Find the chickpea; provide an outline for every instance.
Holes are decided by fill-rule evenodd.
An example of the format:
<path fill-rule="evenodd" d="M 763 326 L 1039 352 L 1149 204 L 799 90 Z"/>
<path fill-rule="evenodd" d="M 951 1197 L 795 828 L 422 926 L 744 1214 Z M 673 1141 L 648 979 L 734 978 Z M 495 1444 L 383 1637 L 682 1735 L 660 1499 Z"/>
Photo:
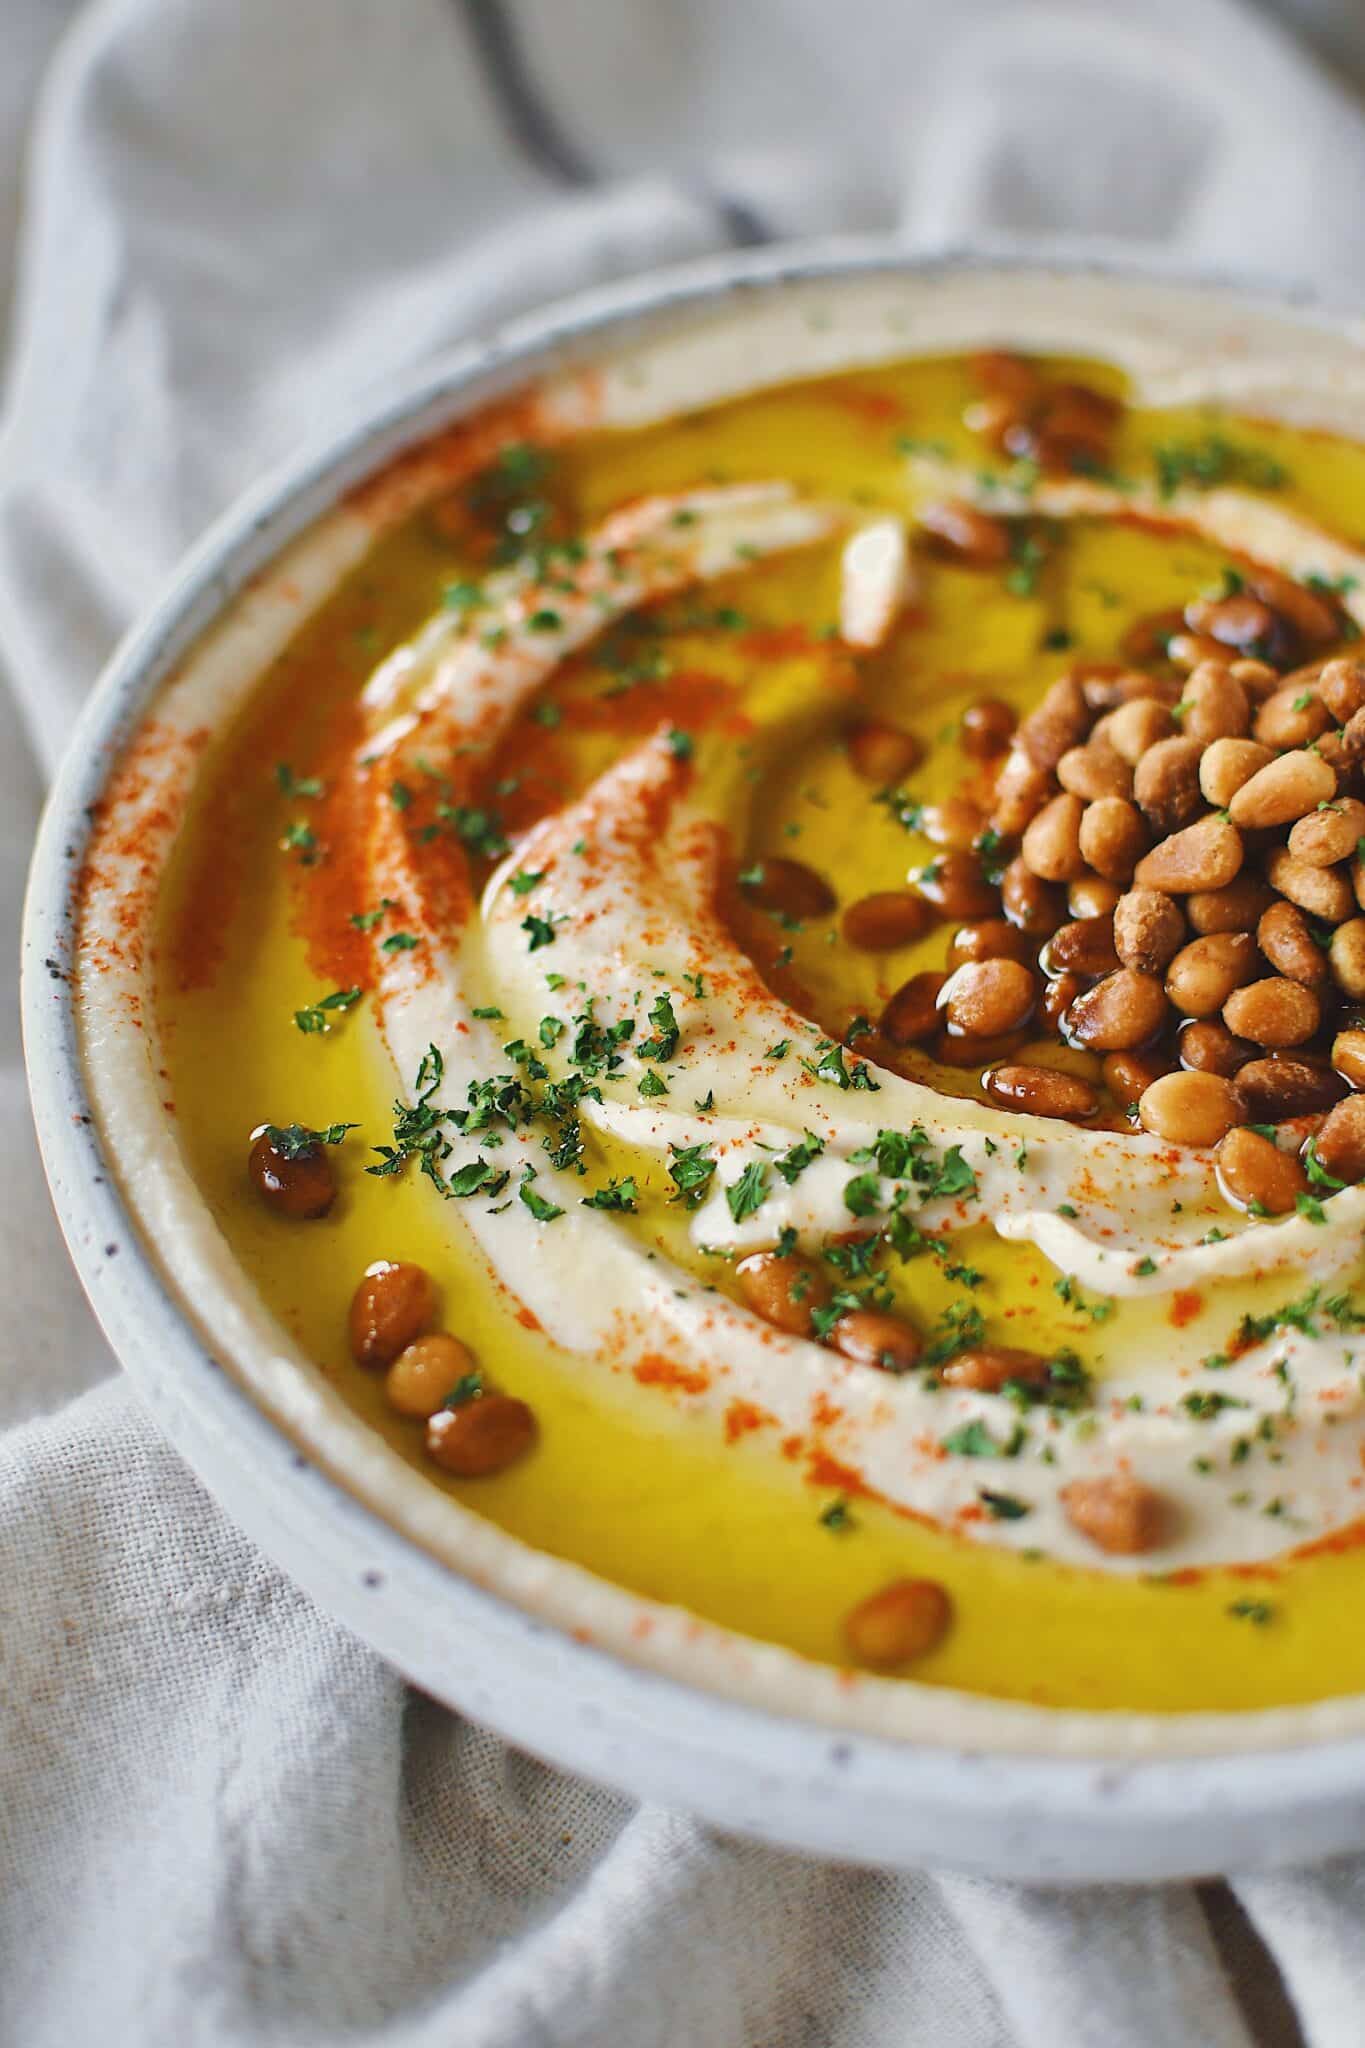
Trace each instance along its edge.
<path fill-rule="evenodd" d="M 1130 968 L 1122 968 L 1095 984 L 1072 1005 L 1065 1018 L 1066 1033 L 1078 1044 L 1099 1052 L 1126 1050 L 1147 1044 L 1159 1032 L 1166 1019 L 1166 997 L 1159 980 Z"/>
<path fill-rule="evenodd" d="M 988 1071 L 983 1077 L 984 1090 L 994 1100 L 1013 1110 L 1069 1121 L 1083 1121 L 1095 1114 L 1099 1105 L 1095 1089 L 1082 1078 L 1054 1070 L 1026 1064 L 1008 1064 Z"/>
<path fill-rule="evenodd" d="M 1138 1102 L 1138 1117 L 1144 1128 L 1168 1143 L 1201 1149 L 1217 1144 L 1234 1125 L 1243 1121 L 1243 1112 L 1230 1081 L 1218 1074 L 1202 1071 L 1180 1071 L 1164 1075 L 1149 1086 Z"/>
<path fill-rule="evenodd" d="M 1181 730 L 1185 736 L 1207 747 L 1220 740 L 1244 736 L 1250 728 L 1251 710 L 1246 690 L 1222 662 L 1202 663 L 1190 676 L 1182 698 Z"/>
<path fill-rule="evenodd" d="M 993 826 L 1004 838 L 1015 838 L 1021 834 L 1031 819 L 1053 793 L 1050 770 L 1036 766 L 1016 744 L 1008 754 L 995 781 L 992 817 Z"/>
<path fill-rule="evenodd" d="M 1322 868 L 1296 859 L 1284 848 L 1270 854 L 1266 862 L 1266 875 L 1275 890 L 1313 916 L 1329 923 L 1340 923 L 1352 914 L 1354 903 L 1351 884 L 1342 868 Z"/>
<path fill-rule="evenodd" d="M 1116 952 L 1125 965 L 1151 975 L 1159 973 L 1181 948 L 1186 936 L 1185 920 L 1178 905 L 1169 896 L 1152 889 L 1133 889 L 1123 896 L 1114 910 L 1113 929 Z"/>
<path fill-rule="evenodd" d="M 426 1269 L 412 1262 L 379 1260 L 368 1266 L 353 1296 L 349 1312 L 349 1338 L 352 1355 L 360 1363 L 370 1366 L 387 1365 L 419 1337 L 436 1313 L 436 1288 Z"/>
<path fill-rule="evenodd" d="M 1030 821 L 1022 836 L 1021 857 L 1025 866 L 1042 880 L 1055 883 L 1073 880 L 1084 872 L 1086 864 L 1080 850 L 1080 826 L 1085 806 L 1080 796 L 1064 791 L 1045 805 Z"/>
<path fill-rule="evenodd" d="M 1065 903 L 1058 890 L 1040 879 L 1018 857 L 1006 866 L 1001 878 L 999 892 L 1001 906 L 1010 922 L 1032 936 L 1047 936 L 1065 920 Z"/>
<path fill-rule="evenodd" d="M 1228 737 L 1215 740 L 1202 755 L 1199 768 L 1200 791 L 1210 805 L 1217 809 L 1227 808 L 1235 795 L 1261 770 L 1273 762 L 1275 758 L 1270 749 L 1252 739 Z"/>
<path fill-rule="evenodd" d="M 933 910 L 923 899 L 908 891 L 887 891 L 873 893 L 858 900 L 845 911 L 842 923 L 843 936 L 849 944 L 866 951 L 889 951 L 908 945 L 925 934 L 934 923 Z"/>
<path fill-rule="evenodd" d="M 1356 1002 L 1365 1001 L 1365 917 L 1356 917 L 1338 926 L 1332 934 L 1328 955 L 1332 977 L 1347 997 Z"/>
<path fill-rule="evenodd" d="M 1087 743 L 1068 750 L 1059 762 L 1056 773 L 1063 790 L 1074 794 L 1089 802 L 1105 798 L 1127 798 L 1133 787 L 1133 768 L 1106 740 L 1092 734 Z"/>
<path fill-rule="evenodd" d="M 980 1037 L 996 1036 L 1018 1029 L 1032 1012 L 1036 998 L 1033 978 L 1026 967 L 1011 959 L 997 959 L 968 963 L 956 969 L 943 986 L 939 1003 L 950 1029 L 959 1034 Z"/>
<path fill-rule="evenodd" d="M 253 1133 L 248 1159 L 248 1176 L 264 1204 L 291 1220 L 313 1220 L 327 1213 L 336 1196 L 335 1175 L 322 1143 L 308 1140 L 300 1127 L 261 1126 Z"/>
<path fill-rule="evenodd" d="M 1231 1129 L 1218 1145 L 1216 1157 L 1219 1184 L 1225 1198 L 1234 1206 L 1274 1216 L 1293 1212 L 1299 1195 L 1308 1192 L 1307 1174 L 1294 1156 L 1281 1151 L 1274 1142 L 1258 1132 L 1242 1127 Z"/>
<path fill-rule="evenodd" d="M 1170 663 L 1189 674 L 1201 665 L 1213 660 L 1226 660 L 1228 653 L 1227 646 L 1210 635 L 1186 630 L 1172 635 L 1166 645 L 1166 656 Z"/>
<path fill-rule="evenodd" d="M 1049 1375 L 1049 1360 L 1040 1354 L 1025 1349 L 994 1345 L 983 1345 L 959 1352 L 942 1367 L 941 1376 L 945 1383 L 959 1389 L 997 1393 L 1010 1383 L 1034 1386 L 1045 1384 Z"/>
<path fill-rule="evenodd" d="M 1100 798 L 1088 804 L 1080 821 L 1078 840 L 1081 858 L 1102 877 L 1113 883 L 1128 882 L 1136 864 L 1147 849 L 1150 840 L 1142 816 L 1135 805 L 1119 795 Z"/>
<path fill-rule="evenodd" d="M 1253 659 L 1239 658 L 1229 664 L 1229 670 L 1242 684 L 1251 702 L 1258 705 L 1279 688 L 1286 679 L 1278 671 L 1267 664 Z"/>
<path fill-rule="evenodd" d="M 1345 1082 L 1329 1068 L 1305 1059 L 1279 1054 L 1268 1058 L 1258 1057 L 1239 1069 L 1234 1086 L 1249 1122 L 1277 1122 L 1326 1110 L 1345 1093 Z"/>
<path fill-rule="evenodd" d="M 1190 942 L 1171 960 L 1165 982 L 1166 995 L 1178 1011 L 1195 1018 L 1211 1017 L 1220 1011 L 1234 990 L 1255 978 L 1261 967 L 1255 939 L 1248 933 L 1227 933 L 1203 936 Z"/>
<path fill-rule="evenodd" d="M 965 567 L 987 569 L 1002 567 L 1010 557 L 1010 534 L 1006 524 L 964 501 L 949 500 L 926 505 L 918 512 L 918 523 L 939 549 Z"/>
<path fill-rule="evenodd" d="M 1116 1103 L 1127 1109 L 1134 1108 L 1147 1088 L 1158 1078 L 1171 1070 L 1169 1062 L 1157 1055 L 1125 1051 L 1108 1054 L 1103 1063 L 1103 1076 L 1106 1087 Z"/>
<path fill-rule="evenodd" d="M 1018 719 L 1012 706 L 1000 699 L 987 697 L 974 701 L 963 713 L 960 726 L 959 743 L 964 753 L 976 761 L 993 759 L 1008 750 Z"/>
<path fill-rule="evenodd" d="M 1314 1153 L 1321 1168 L 1335 1179 L 1353 1185 L 1365 1178 L 1365 1096 L 1351 1095 L 1336 1104 L 1328 1113 L 1314 1138 Z"/>
<path fill-rule="evenodd" d="M 801 920 L 825 916 L 836 907 L 837 898 L 825 879 L 807 865 L 784 857 L 767 856 L 758 861 L 741 876 L 740 885 L 746 897 L 761 909 Z"/>
<path fill-rule="evenodd" d="M 922 806 L 920 814 L 920 830 L 933 844 L 961 852 L 971 849 L 985 828 L 986 820 L 979 806 L 962 796 L 950 796 L 941 803 Z"/>
<path fill-rule="evenodd" d="M 992 918 L 962 925 L 955 931 L 949 945 L 948 960 L 951 969 L 969 961 L 981 961 L 994 958 L 1008 958 L 1028 965 L 1035 955 L 1028 935 L 1004 919 Z"/>
<path fill-rule="evenodd" d="M 1307 648 L 1324 648 L 1343 637 L 1343 620 L 1334 599 L 1277 570 L 1257 566 L 1247 577 L 1248 586 L 1255 596 L 1271 607 L 1293 630 Z"/>
<path fill-rule="evenodd" d="M 840 1317 L 832 1330 L 831 1341 L 839 1352 L 857 1362 L 895 1374 L 907 1373 L 916 1365 L 923 1347 L 918 1333 L 904 1320 L 894 1315 L 867 1310 L 854 1310 Z"/>
<path fill-rule="evenodd" d="M 1228 806 L 1232 822 L 1241 830 L 1262 830 L 1302 819 L 1336 794 L 1337 782 L 1335 771 L 1314 752 L 1302 748 L 1279 755 L 1257 771 L 1233 795 Z"/>
<path fill-rule="evenodd" d="M 484 1393 L 452 1407 L 441 1407 L 428 1421 L 426 1444 L 428 1454 L 443 1470 L 462 1478 L 490 1477 L 510 1467 L 532 1449 L 537 1433 L 534 1411 L 523 1401 L 498 1393 Z"/>
<path fill-rule="evenodd" d="M 427 1420 L 440 1409 L 461 1381 L 467 1380 L 475 1371 L 474 1355 L 462 1341 L 442 1332 L 416 1338 L 400 1352 L 389 1367 L 385 1379 L 385 1391 L 391 1405 L 402 1415 Z"/>
<path fill-rule="evenodd" d="M 1287 843 L 1288 853 L 1296 860 L 1318 867 L 1330 867 L 1355 855 L 1358 842 L 1365 834 L 1365 804 L 1353 797 L 1339 797 L 1298 820 L 1291 829 Z"/>
<path fill-rule="evenodd" d="M 1185 620 L 1193 633 L 1207 636 L 1239 653 L 1265 659 L 1276 667 L 1286 666 L 1295 653 L 1295 638 L 1283 619 L 1263 601 L 1245 591 L 1219 598 L 1197 598 L 1185 606 Z"/>
<path fill-rule="evenodd" d="M 860 777 L 883 788 L 893 788 L 923 760 L 924 747 L 914 734 L 888 723 L 870 719 L 855 726 L 848 733 L 847 750 L 851 766 Z"/>
<path fill-rule="evenodd" d="M 1184 627 L 1184 614 L 1182 608 L 1171 608 L 1137 618 L 1125 629 L 1120 642 L 1120 652 L 1125 660 L 1143 664 L 1165 658 L 1172 635 L 1179 635 Z M 1216 646 L 1213 654 L 1221 657 L 1225 651 Z"/>
<path fill-rule="evenodd" d="M 1171 894 L 1206 892 L 1224 887 L 1236 878 L 1244 857 L 1243 843 L 1237 828 L 1218 814 L 1210 814 L 1161 841 L 1137 865 L 1133 878 L 1138 887 L 1159 889 Z"/>
<path fill-rule="evenodd" d="M 1269 977 L 1236 989 L 1223 1005 L 1224 1020 L 1235 1034 L 1267 1047 L 1286 1048 L 1302 1045 L 1316 1033 L 1321 1019 L 1321 1004 L 1315 992 L 1283 977 Z"/>
<path fill-rule="evenodd" d="M 1104 1552 L 1116 1555 L 1139 1555 L 1157 1548 L 1162 1541 L 1167 1517 L 1164 1501 L 1155 1490 L 1126 1474 L 1113 1475 L 1073 1481 L 1060 1493 L 1064 1511 L 1074 1527 Z"/>
<path fill-rule="evenodd" d="M 1262 702 L 1254 718 L 1253 737 L 1275 750 L 1304 747 L 1324 733 L 1332 722 L 1329 712 L 1313 685 L 1290 681 Z"/>
<path fill-rule="evenodd" d="M 1182 1066 L 1188 1069 L 1218 1074 L 1231 1079 L 1254 1055 L 1257 1048 L 1237 1038 L 1217 1019 L 1210 1018 L 1191 1022 L 1180 1031 L 1179 1054 Z"/>
<path fill-rule="evenodd" d="M 996 892 L 984 877 L 978 857 L 974 853 L 949 851 L 938 855 L 926 868 L 913 870 L 908 879 L 915 892 L 946 916 L 954 919 L 969 920 L 988 916 L 996 909 Z"/>
<path fill-rule="evenodd" d="M 1086 737 L 1092 722 L 1092 712 L 1086 700 L 1082 683 L 1073 675 L 1066 675 L 1050 686 L 1037 706 L 1019 725 L 1015 743 L 1036 767 L 1050 773 L 1055 771 L 1063 756 Z"/>
<path fill-rule="evenodd" d="M 948 1630 L 952 1614 L 951 1602 L 943 1586 L 932 1580 L 898 1579 L 885 1586 L 855 1607 L 844 1620 L 844 1637 L 849 1650 L 857 1662 L 879 1669 L 891 1669 L 923 1656 L 936 1647 Z"/>
<path fill-rule="evenodd" d="M 1280 899 L 1266 910 L 1257 924 L 1256 942 L 1265 958 L 1278 972 L 1309 987 L 1322 987 L 1329 978 L 1328 962 L 1312 937 L 1310 928 L 1303 911 L 1293 904 Z M 1351 929 L 1348 925 L 1339 928 L 1342 932 Z"/>
<path fill-rule="evenodd" d="M 1113 919 L 1102 917 L 1086 920 L 1075 920 L 1061 926 L 1043 949 L 1042 964 L 1048 975 L 1071 969 L 1091 978 L 1097 978 L 1116 969 L 1120 963 L 1115 949 Z"/>
<path fill-rule="evenodd" d="M 1202 749 L 1198 742 L 1181 735 L 1157 742 L 1139 759 L 1134 773 L 1133 795 L 1152 832 L 1161 839 L 1187 825 L 1197 817 L 1203 804 L 1199 781 Z"/>
<path fill-rule="evenodd" d="M 1185 899 L 1184 910 L 1195 931 L 1201 935 L 1227 931 L 1244 931 L 1254 929 L 1261 915 L 1276 900 L 1274 892 L 1261 877 L 1243 872 L 1227 886 L 1217 890 L 1191 892 Z"/>
<path fill-rule="evenodd" d="M 891 997 L 883 1010 L 878 1027 L 881 1036 L 892 1046 L 901 1047 L 920 1042 L 933 1036 L 940 1026 L 938 999 L 947 977 L 934 971 L 923 971 L 911 977 Z"/>
<path fill-rule="evenodd" d="M 1134 768 L 1149 749 L 1162 740 L 1177 736 L 1170 707 L 1152 697 L 1145 696 L 1131 699 L 1110 713 L 1105 734 L 1112 747 Z"/>
<path fill-rule="evenodd" d="M 1317 678 L 1316 689 L 1334 722 L 1344 726 L 1355 713 L 1365 707 L 1365 662 L 1353 657 L 1339 657 L 1324 664 Z"/>
<path fill-rule="evenodd" d="M 1358 1029 L 1347 1029 L 1337 1033 L 1332 1046 L 1332 1066 L 1353 1088 L 1365 1088 L 1365 1031 Z"/>
<path fill-rule="evenodd" d="M 1078 878 L 1069 885 L 1067 893 L 1067 910 L 1072 918 L 1083 919 L 1102 916 L 1111 917 L 1123 893 L 1120 883 L 1101 878 L 1098 874 L 1087 874 Z"/>
<path fill-rule="evenodd" d="M 795 1336 L 809 1336 L 814 1332 L 813 1312 L 828 1305 L 830 1290 L 828 1280 L 816 1262 L 800 1254 L 768 1251 L 749 1255 L 736 1266 L 736 1277 L 745 1302 L 760 1317 L 782 1331 Z"/>
<path fill-rule="evenodd" d="M 1061 1035 L 1065 1014 L 1084 993 L 1088 985 L 1087 979 L 1075 971 L 1067 970 L 1046 981 L 1041 1002 L 1042 1012 L 1050 1031 Z"/>

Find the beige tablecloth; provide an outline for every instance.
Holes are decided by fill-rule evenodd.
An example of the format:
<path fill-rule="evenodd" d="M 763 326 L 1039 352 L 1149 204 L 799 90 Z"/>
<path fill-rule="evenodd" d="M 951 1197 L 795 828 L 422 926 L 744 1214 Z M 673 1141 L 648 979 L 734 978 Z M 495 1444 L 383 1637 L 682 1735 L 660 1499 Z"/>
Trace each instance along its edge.
<path fill-rule="evenodd" d="M 1302 0 L 1292 12 L 1335 76 L 1253 7 L 1226 0 L 990 5 L 976 0 L 108 0 L 73 20 L 34 111 L 35 80 L 64 0 L 0 0 L 0 240 L 22 208 L 24 234 L 0 482 L 0 911 L 13 934 L 38 787 L 113 639 L 205 522 L 269 463 L 401 367 L 506 314 L 588 282 L 731 243 L 850 225 L 936 242 L 979 234 L 1106 234 L 1167 244 L 1209 265 L 1365 290 L 1365 127 L 1345 77 L 1365 60 L 1357 0 Z M 346 2042 L 461 2048 L 1138 2048 L 1292 2043 L 1346 2048 L 1365 2041 L 1365 1863 L 1220 1887 L 1063 1895 L 946 1877 L 857 1874 L 769 1852 L 556 1775 L 418 1697 L 306 1602 L 225 1523 L 119 1383 L 71 1279 L 48 1212 L 27 1125 L 12 1013 L 0 1041 L 0 1284 L 0 2039 L 27 2047 Z M 31 124 L 34 154 L 21 188 L 16 150 Z"/>

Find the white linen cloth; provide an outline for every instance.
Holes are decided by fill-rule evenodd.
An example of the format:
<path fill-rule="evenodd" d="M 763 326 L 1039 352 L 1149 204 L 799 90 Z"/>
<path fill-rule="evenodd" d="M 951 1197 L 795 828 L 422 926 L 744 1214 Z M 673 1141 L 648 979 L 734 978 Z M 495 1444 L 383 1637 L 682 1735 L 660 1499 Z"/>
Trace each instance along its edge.
<path fill-rule="evenodd" d="M 1150 0 L 1140 7 L 966 0 L 370 0 L 106 0 L 69 22 L 67 0 L 0 0 L 0 318 L 21 194 L 23 231 L 0 484 L 0 907 L 12 935 L 38 790 L 113 639 L 207 520 L 268 464 L 415 359 L 568 288 L 741 240 L 845 227 L 897 229 L 916 242 L 1057 232 L 1155 240 L 1214 267 L 1365 288 L 1365 129 L 1350 79 L 1365 76 L 1365 29 L 1355 0 L 1298 0 L 1289 32 L 1238 0 Z M 11 1005 L 0 1022 L 0 1287 L 0 2040 L 26 2048 L 347 2043 L 470 2048 L 1143 2048 L 1358 2047 L 1365 2035 L 1365 1862 L 1214 1887 L 1060 1893 L 944 1877 L 851 1873 L 746 1844 L 553 1773 L 420 1697 L 318 1612 L 228 1526 L 112 1374 L 51 1224 L 28 1127 Z M 26 182 L 17 167 L 44 51 L 65 28 L 35 116 Z"/>

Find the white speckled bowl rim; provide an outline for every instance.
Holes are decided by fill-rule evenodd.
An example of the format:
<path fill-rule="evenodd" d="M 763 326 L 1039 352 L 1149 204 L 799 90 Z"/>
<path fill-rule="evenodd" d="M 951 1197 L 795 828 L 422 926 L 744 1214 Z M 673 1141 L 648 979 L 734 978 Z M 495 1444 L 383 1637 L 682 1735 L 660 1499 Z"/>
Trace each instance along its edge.
<path fill-rule="evenodd" d="M 87 1100 L 70 988 L 75 884 L 89 832 L 89 809 L 165 677 L 256 573 L 360 480 L 449 421 L 622 333 L 749 292 L 870 275 L 929 280 L 960 272 L 1104 278 L 1225 295 L 1245 313 L 1302 314 L 1306 331 L 1360 332 L 1360 308 L 1325 306 L 1311 294 L 1146 267 L 1108 249 L 1058 256 L 969 250 L 914 257 L 885 242 L 838 242 L 721 256 L 580 296 L 443 357 L 248 495 L 213 528 L 116 652 L 78 722 L 39 831 L 25 912 L 22 1016 L 35 1116 L 54 1201 L 73 1258 L 104 1331 L 156 1420 L 229 1514 L 318 1602 L 424 1689 L 548 1760 L 742 1832 L 855 1861 L 909 1867 L 931 1862 L 1002 1876 L 1053 1881 L 1151 1879 L 1310 1860 L 1365 1843 L 1365 1699 L 1247 1716 L 1177 1717 L 1204 1726 L 1203 1754 L 1160 1756 L 1020 1754 L 975 1732 L 962 1745 L 886 1739 L 755 1706 L 606 1653 L 458 1575 L 327 1475 L 210 1355 L 199 1329 L 162 1281 L 111 1174 Z M 975 1724 L 980 1702 L 964 1702 L 964 1728 Z"/>

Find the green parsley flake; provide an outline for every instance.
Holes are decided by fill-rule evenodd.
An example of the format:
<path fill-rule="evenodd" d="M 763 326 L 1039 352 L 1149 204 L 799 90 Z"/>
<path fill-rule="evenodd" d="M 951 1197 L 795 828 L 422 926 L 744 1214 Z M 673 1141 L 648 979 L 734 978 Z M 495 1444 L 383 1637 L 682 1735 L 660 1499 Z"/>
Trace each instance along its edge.
<path fill-rule="evenodd" d="M 331 1028 L 331 1019 L 334 1014 L 347 1012 L 362 1000 L 363 990 L 359 986 L 333 991 L 314 1002 L 294 1012 L 294 1021 L 299 1031 L 306 1035 L 326 1034 Z"/>

